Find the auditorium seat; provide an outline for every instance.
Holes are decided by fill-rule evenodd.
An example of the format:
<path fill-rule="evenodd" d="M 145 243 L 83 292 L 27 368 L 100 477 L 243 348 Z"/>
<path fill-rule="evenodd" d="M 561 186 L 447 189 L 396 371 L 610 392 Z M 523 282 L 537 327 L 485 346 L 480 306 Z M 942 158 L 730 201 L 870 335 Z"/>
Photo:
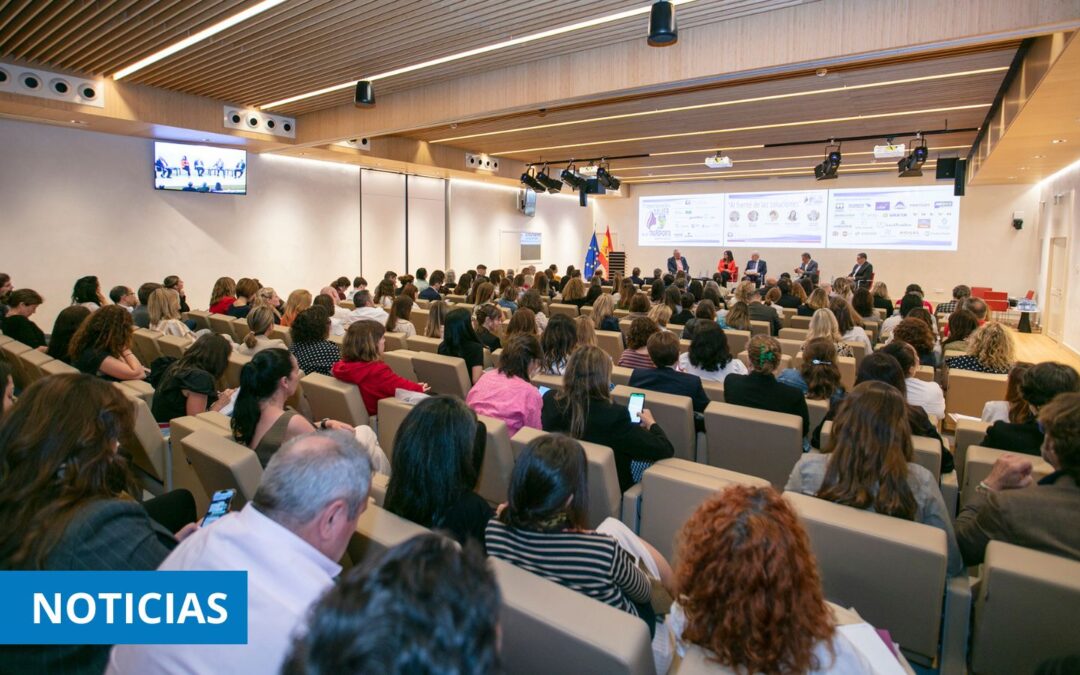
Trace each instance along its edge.
<path fill-rule="evenodd" d="M 162 335 L 155 340 L 163 356 L 178 359 L 182 357 L 184 353 L 193 343 L 190 338 L 168 335 Z"/>
<path fill-rule="evenodd" d="M 347 423 L 353 426 L 370 425 L 369 417 L 357 385 L 340 381 L 335 378 L 317 373 L 311 373 L 304 376 L 301 381 L 311 412 L 313 419 L 320 420 L 326 418 Z"/>
<path fill-rule="evenodd" d="M 225 429 L 231 429 L 231 418 L 217 411 L 206 411 L 195 416 L 201 420 Z"/>
<path fill-rule="evenodd" d="M 429 313 L 430 313 L 428 309 L 415 306 L 410 315 L 410 321 L 413 325 L 418 335 L 424 335 L 427 325 Z"/>
<path fill-rule="evenodd" d="M 242 343 L 246 337 L 251 331 L 247 323 L 246 319 L 232 318 L 229 325 L 234 341 L 238 344 Z"/>
<path fill-rule="evenodd" d="M 223 489 L 236 489 L 232 504 L 232 510 L 237 511 L 253 498 L 263 473 L 263 469 L 255 452 L 247 447 L 222 436 L 214 430 L 200 429 L 184 437 L 181 446 L 208 495 Z"/>
<path fill-rule="evenodd" d="M 430 533 L 429 529 L 402 518 L 378 506 L 369 503 L 359 518 L 356 529 L 347 547 L 347 553 L 354 566 L 371 563 L 389 549 L 415 536 Z"/>
<path fill-rule="evenodd" d="M 598 346 L 610 356 L 614 362 L 618 361 L 624 349 L 623 340 L 623 335 L 621 331 L 610 331 L 598 330 L 596 333 Z"/>
<path fill-rule="evenodd" d="M 673 562 L 676 557 L 677 536 L 683 525 L 699 506 L 718 492 L 733 484 L 763 487 L 769 485 L 765 479 L 749 475 L 674 458 L 656 462 L 644 471 L 641 482 L 631 487 L 623 494 L 622 521 L 664 555 L 666 559 Z"/>
<path fill-rule="evenodd" d="M 493 359 L 490 348 L 484 347 L 482 352 L 483 356 L 483 369 L 487 370 L 495 367 Z"/>
<path fill-rule="evenodd" d="M 702 385 L 704 390 L 710 401 L 724 402 L 724 391 L 723 382 L 702 379 Z"/>
<path fill-rule="evenodd" d="M 984 439 L 990 424 L 981 420 L 967 419 L 960 419 L 956 425 L 954 440 L 955 452 L 955 463 L 962 479 L 964 469 L 966 453 L 968 447 L 981 444 Z"/>
<path fill-rule="evenodd" d="M 766 321 L 750 320 L 750 329 L 751 337 L 755 335 L 771 335 L 771 322 Z"/>
<path fill-rule="evenodd" d="M 920 365 L 917 368 L 915 377 L 920 380 L 927 382 L 934 382 L 936 373 L 934 366 Z"/>
<path fill-rule="evenodd" d="M 564 385 L 564 380 L 562 375 L 556 375 L 540 373 L 530 376 L 530 380 L 533 385 L 539 387 L 541 386 L 561 391 Z"/>
<path fill-rule="evenodd" d="M 791 340 L 797 340 L 801 343 L 806 341 L 809 331 L 808 329 L 786 328 L 782 328 L 778 336 L 779 338 Z"/>
<path fill-rule="evenodd" d="M 808 532 L 820 570 L 827 599 L 844 607 L 853 607 L 874 627 L 888 630 L 908 658 L 924 667 L 940 667 L 942 673 L 963 673 L 971 595 L 967 577 L 947 578 L 947 534 L 939 528 L 838 504 L 788 491 L 784 495 L 795 508 Z"/>
<path fill-rule="evenodd" d="M 610 380 L 614 385 L 624 385 L 629 386 L 629 382 L 633 372 L 632 368 L 625 367 L 614 365 L 612 369 Z"/>
<path fill-rule="evenodd" d="M 629 315 L 629 310 L 625 309 L 620 309 L 616 308 L 613 312 L 616 319 L 621 320 L 625 318 Z"/>
<path fill-rule="evenodd" d="M 743 351 L 747 350 L 751 335 L 750 331 L 746 331 L 731 329 L 725 329 L 725 334 L 728 341 L 729 349 L 730 353 L 737 354 Z"/>
<path fill-rule="evenodd" d="M 23 382 L 16 381 L 16 386 L 26 387 L 44 376 L 42 366 L 54 359 L 43 352 L 33 349 L 19 353 L 16 357 L 21 362 L 21 374 Z"/>
<path fill-rule="evenodd" d="M 974 608 L 974 621 L 970 671 L 984 675 L 1012 675 L 1018 673 L 1033 673 L 1046 660 L 1079 654 L 1077 627 L 1080 623 L 1080 562 L 998 541 L 991 541 L 988 545 Z"/>
<path fill-rule="evenodd" d="M 471 386 L 469 375 L 464 360 L 460 358 L 430 353 L 422 352 L 412 356 L 413 367 L 419 382 L 426 382 L 431 387 L 431 393 L 455 396 L 464 400 Z"/>
<path fill-rule="evenodd" d="M 185 319 L 195 322 L 195 331 L 209 329 L 213 330 L 209 322 L 210 312 L 203 310 L 190 310 L 183 315 Z"/>
<path fill-rule="evenodd" d="M 166 442 L 148 404 L 135 390 L 123 383 L 114 383 L 118 390 L 122 392 L 135 407 L 135 414 L 133 432 L 129 438 L 121 439 L 121 447 L 131 455 L 132 465 L 155 481 L 165 491 L 172 490 L 172 466 Z M 158 492 L 153 485 L 146 485 L 151 492 Z"/>
<path fill-rule="evenodd" d="M 691 344 L 691 340 L 685 339 L 679 339 L 679 349 L 680 355 L 689 351 Z M 681 336 L 681 330 L 676 334 Z"/>
<path fill-rule="evenodd" d="M 392 461 L 393 448 L 397 432 L 406 417 L 415 406 L 395 398 L 383 398 L 377 403 L 378 435 L 379 444 L 388 458 Z"/>
<path fill-rule="evenodd" d="M 567 316 L 571 318 L 575 318 L 580 314 L 577 306 L 572 304 L 554 303 L 550 303 L 548 310 L 548 316 L 551 317 L 560 314 Z"/>
<path fill-rule="evenodd" d="M 438 338 L 434 338 L 419 335 L 407 338 L 407 348 L 413 351 L 435 354 L 438 354 L 438 346 L 441 344 L 442 340 Z"/>
<path fill-rule="evenodd" d="M 580 316 L 591 316 L 593 312 L 594 308 L 588 305 L 584 305 L 579 308 Z M 508 311 L 505 307 L 503 312 Z"/>
<path fill-rule="evenodd" d="M 829 400 L 824 400 L 806 399 L 810 422 L 810 430 L 816 429 L 822 422 L 827 414 L 829 407 Z"/>
<path fill-rule="evenodd" d="M 355 305 L 353 301 L 349 300 L 342 300 L 337 303 L 338 306 L 351 311 L 355 309 Z"/>
<path fill-rule="evenodd" d="M 144 380 L 127 380 L 119 383 L 123 387 L 133 392 L 145 402 L 148 408 L 152 408 L 155 390 L 149 383 Z"/>
<path fill-rule="evenodd" d="M 137 328 L 133 333 L 132 350 L 143 365 L 149 367 L 154 361 L 164 355 L 156 341 L 158 337 L 162 337 L 162 333 L 141 328 Z"/>
<path fill-rule="evenodd" d="M 946 401 L 946 411 L 980 418 L 985 402 L 992 400 L 1005 400 L 1007 385 L 1007 375 L 992 374 L 954 369 L 950 369 L 947 376 Z"/>
<path fill-rule="evenodd" d="M 779 489 L 785 485 L 793 467 L 802 454 L 802 420 L 799 416 L 724 403 L 711 402 L 705 411 L 706 449 L 702 462 L 708 465 L 763 478 Z"/>
<path fill-rule="evenodd" d="M 182 441 L 189 435 L 198 431 L 205 431 L 216 434 L 227 439 L 231 439 L 231 431 L 212 422 L 192 416 L 184 416 L 172 420 L 170 424 L 169 449 L 173 475 L 173 489 L 188 489 L 192 494 L 196 503 L 196 513 L 201 514 L 205 513 L 209 505 L 210 497 L 197 475 L 182 446 Z"/>
<path fill-rule="evenodd" d="M 240 384 L 240 376 L 243 366 L 250 362 L 251 357 L 239 353 L 233 349 L 228 358 L 228 361 L 224 375 L 224 380 L 228 388 L 237 388 Z"/>
<path fill-rule="evenodd" d="M 792 316 L 787 327 L 799 330 L 808 330 L 809 328 L 812 317 L 808 316 L 797 316 Z"/>
<path fill-rule="evenodd" d="M 408 348 L 406 335 L 404 333 L 390 332 L 384 333 L 385 341 L 385 352 L 407 349 Z"/>
<path fill-rule="evenodd" d="M 291 331 L 289 327 L 283 327 L 279 325 L 274 325 L 267 336 L 272 339 L 277 339 L 283 341 L 288 346 L 292 345 Z"/>
<path fill-rule="evenodd" d="M 792 359 L 792 363 L 796 355 L 801 353 L 803 342 L 799 340 L 794 340 L 784 338 L 786 339 L 778 339 L 781 349 L 782 354 Z"/>
<path fill-rule="evenodd" d="M 583 447 L 588 464 L 587 474 L 588 488 L 588 526 L 595 529 L 606 517 L 619 518 L 622 504 L 622 493 L 619 486 L 613 451 L 610 447 L 584 441 L 578 441 Z M 511 439 L 512 447 L 515 461 L 528 443 L 548 434 L 540 430 L 529 427 L 522 427 Z"/>
<path fill-rule="evenodd" d="M 860 342 L 845 342 L 851 349 L 853 353 L 853 357 L 855 360 L 855 364 L 856 370 L 867 354 L 867 349 L 864 343 Z"/>
<path fill-rule="evenodd" d="M 675 457 L 692 461 L 696 458 L 697 436 L 695 430 L 693 404 L 690 397 L 665 393 L 618 384 L 612 391 L 612 399 L 615 404 L 628 406 L 631 393 L 641 393 L 645 395 L 644 408 L 650 411 L 674 447 Z"/>
<path fill-rule="evenodd" d="M 782 327 L 791 327 L 791 319 L 795 316 L 797 312 L 796 308 L 785 308 L 781 308 L 782 315 L 781 319 Z"/>
<path fill-rule="evenodd" d="M 491 368 L 498 369 L 501 362 L 502 350 L 501 348 L 490 352 L 490 356 Z M 485 357 L 488 357 L 488 351 L 485 347 Z"/>
<path fill-rule="evenodd" d="M 836 358 L 836 363 L 841 375 L 841 382 L 846 390 L 849 391 L 855 386 L 857 371 L 856 361 L 854 357 L 845 357 L 841 356 Z"/>
<path fill-rule="evenodd" d="M 475 491 L 494 506 L 507 501 L 507 494 L 514 463 L 514 454 L 507 426 L 502 420 L 484 415 L 477 415 L 478 420 L 485 424 L 487 439 L 484 455 Z"/>
<path fill-rule="evenodd" d="M 228 337 L 231 339 L 233 338 L 232 324 L 232 317 L 222 314 L 210 314 L 207 318 L 210 328 L 214 333 Z"/>
<path fill-rule="evenodd" d="M 399 376 L 415 382 L 418 381 L 412 363 L 412 357 L 418 353 L 408 349 L 400 349 L 392 352 L 385 352 L 382 358 L 385 363 Z"/>
<path fill-rule="evenodd" d="M 7 337 L 7 340 L 0 345 L 0 352 L 2 352 L 4 359 L 12 369 L 12 378 L 17 387 L 21 388 L 21 383 L 25 381 L 24 377 L 22 361 L 17 356 L 31 350 L 30 346 Z"/>
<path fill-rule="evenodd" d="M 41 365 L 41 369 L 44 376 L 64 374 L 76 374 L 80 373 L 77 369 L 59 360 L 54 359 L 44 363 Z"/>
<path fill-rule="evenodd" d="M 972 445 L 967 448 L 965 455 L 960 504 L 961 508 L 972 500 L 980 482 L 985 480 L 989 475 L 996 460 L 1002 456 L 1008 454 L 1020 456 L 1032 462 L 1032 478 L 1035 482 L 1055 471 L 1050 464 L 1040 457 L 1031 455 L 1020 455 L 1001 450 L 988 448 L 977 445 Z"/>
<path fill-rule="evenodd" d="M 629 318 L 624 318 L 619 320 L 620 331 L 628 338 L 631 324 L 633 320 Z"/>
<path fill-rule="evenodd" d="M 463 295 L 450 294 L 445 296 L 444 300 L 452 304 L 464 303 L 467 296 Z"/>

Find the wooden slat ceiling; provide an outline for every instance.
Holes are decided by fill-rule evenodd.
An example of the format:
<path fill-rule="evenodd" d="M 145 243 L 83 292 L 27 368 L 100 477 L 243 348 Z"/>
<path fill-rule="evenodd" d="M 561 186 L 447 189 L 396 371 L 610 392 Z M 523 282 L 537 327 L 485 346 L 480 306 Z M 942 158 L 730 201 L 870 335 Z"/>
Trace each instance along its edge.
<path fill-rule="evenodd" d="M 547 0 L 539 3 L 496 0 L 399 0 L 392 2 L 369 0 L 291 0 L 131 76 L 130 81 L 253 106 L 516 37 L 647 4 L 648 0 Z M 257 0 L 229 0 L 194 2 L 187 0 L 121 0 L 114 2 L 88 2 L 84 0 L 15 0 L 0 9 L 0 57 L 22 59 L 87 74 L 108 75 L 180 39 L 255 4 Z M 440 80 L 573 52 L 591 45 L 643 39 L 648 15 L 641 16 L 383 80 L 377 84 L 378 96 Z M 699 0 L 676 10 L 682 29 L 817 0 Z M 275 111 L 293 115 L 350 102 L 353 93 L 347 90 L 299 102 Z"/>
<path fill-rule="evenodd" d="M 409 136 L 427 141 L 637 112 L 874 83 L 994 68 L 993 72 L 944 79 L 802 97 L 744 103 L 581 124 L 509 132 L 444 142 L 450 146 L 531 162 L 696 150 L 695 154 L 641 158 L 612 163 L 612 168 L 702 162 L 707 149 L 922 130 L 978 127 L 982 124 L 1017 47 L 1013 44 L 980 51 L 939 55 L 935 58 L 829 72 L 825 77 L 807 75 L 648 97 L 497 120 L 486 120 L 421 130 Z M 720 133 L 696 133 L 714 130 L 933 109 L 970 105 L 981 106 L 969 109 Z M 730 151 L 727 155 L 744 159 L 819 153 L 823 149 L 817 145 L 783 149 Z M 949 140 L 931 139 L 931 146 L 969 144 L 975 133 L 949 135 Z M 670 134 L 694 134 L 680 137 L 601 143 L 613 139 L 629 139 Z M 692 167 L 657 168 L 653 174 L 685 173 Z"/>

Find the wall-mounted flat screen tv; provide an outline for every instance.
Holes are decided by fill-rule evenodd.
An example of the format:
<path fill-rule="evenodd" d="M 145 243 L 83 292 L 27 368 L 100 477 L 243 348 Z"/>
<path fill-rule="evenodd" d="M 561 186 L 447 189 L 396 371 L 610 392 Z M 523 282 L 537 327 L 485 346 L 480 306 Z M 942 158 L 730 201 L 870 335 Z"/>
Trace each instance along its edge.
<path fill-rule="evenodd" d="M 189 192 L 227 194 L 247 194 L 247 155 L 246 150 L 198 145 L 163 142 L 154 142 L 154 180 L 156 189 Z"/>

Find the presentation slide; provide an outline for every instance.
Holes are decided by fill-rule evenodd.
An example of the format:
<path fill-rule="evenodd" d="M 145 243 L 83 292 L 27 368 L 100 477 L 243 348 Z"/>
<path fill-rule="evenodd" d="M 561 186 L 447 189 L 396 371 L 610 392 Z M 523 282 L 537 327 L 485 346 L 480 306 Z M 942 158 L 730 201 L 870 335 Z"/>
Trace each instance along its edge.
<path fill-rule="evenodd" d="M 638 242 L 640 246 L 669 246 L 674 247 L 711 246 L 715 247 L 722 246 L 724 234 L 723 220 L 725 208 L 725 194 L 709 194 L 669 196 L 648 196 L 639 198 L 639 217 Z"/>
<path fill-rule="evenodd" d="M 727 194 L 724 245 L 736 247 L 788 247 L 811 248 L 824 246 L 826 237 L 827 190 L 812 190 L 808 191 L 736 193 Z"/>
<path fill-rule="evenodd" d="M 541 259 L 541 243 L 542 241 L 540 232 L 523 232 L 520 236 L 520 261 L 537 261 Z"/>
<path fill-rule="evenodd" d="M 890 249 L 944 251 L 957 249 L 960 198 L 953 195 L 953 186 L 946 185 L 896 188 L 835 189 L 830 191 L 830 200 L 828 224 L 828 248 L 845 249 Z"/>

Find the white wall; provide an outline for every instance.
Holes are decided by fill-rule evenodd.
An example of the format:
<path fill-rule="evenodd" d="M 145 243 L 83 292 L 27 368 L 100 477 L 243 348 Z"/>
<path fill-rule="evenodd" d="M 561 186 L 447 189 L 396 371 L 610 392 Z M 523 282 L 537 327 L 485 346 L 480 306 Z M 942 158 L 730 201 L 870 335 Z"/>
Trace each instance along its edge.
<path fill-rule="evenodd" d="M 1039 268 L 1039 240 L 1037 230 L 1038 186 L 1007 186 L 969 187 L 961 202 L 958 250 L 953 252 L 867 251 L 878 281 L 885 281 L 894 297 L 899 297 L 907 283 L 919 283 L 929 297 L 947 297 L 956 284 L 989 286 L 1020 295 L 1035 287 Z M 626 250 L 628 269 L 638 265 L 648 275 L 656 266 L 665 269 L 671 250 L 665 247 L 639 247 L 637 243 L 638 201 L 639 196 L 739 191 L 820 189 L 824 186 L 812 177 L 783 179 L 644 184 L 629 187 L 628 198 L 594 199 L 598 231 L 610 225 L 616 250 Z M 824 279 L 848 274 L 854 264 L 855 250 L 811 250 L 820 265 Z M 695 271 L 713 272 L 724 249 L 716 247 L 685 247 L 680 250 Z M 770 274 L 779 274 L 797 266 L 802 249 L 767 248 L 759 251 L 768 263 Z M 895 179 L 863 175 L 844 176 L 841 167 L 841 178 L 823 187 L 875 187 L 895 184 Z M 1025 211 L 1028 216 L 1021 232 L 1011 226 L 1012 211 Z M 745 248 L 732 248 L 741 270 L 752 250 Z M 931 172 L 921 180 L 927 184 L 935 183 Z"/>
<path fill-rule="evenodd" d="M 1039 303 L 1044 309 L 1048 304 L 1045 299 L 1048 280 L 1050 238 L 1067 237 L 1068 270 L 1065 288 L 1065 311 L 1062 342 L 1075 352 L 1080 353 L 1080 194 L 1080 161 L 1070 167 L 1040 183 L 1040 202 L 1035 212 L 1039 214 L 1040 258 L 1039 279 L 1035 287 L 1039 296 Z M 1043 316 L 1044 326 L 1047 319 Z"/>

